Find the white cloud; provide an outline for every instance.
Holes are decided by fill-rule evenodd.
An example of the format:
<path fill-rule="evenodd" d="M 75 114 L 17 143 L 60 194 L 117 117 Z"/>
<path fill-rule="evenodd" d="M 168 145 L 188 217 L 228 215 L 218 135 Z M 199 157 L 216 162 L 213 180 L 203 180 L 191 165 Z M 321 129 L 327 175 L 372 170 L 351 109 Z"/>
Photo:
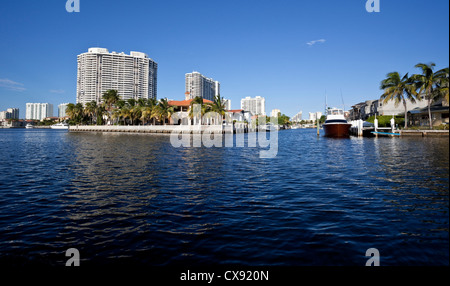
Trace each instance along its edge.
<path fill-rule="evenodd" d="M 0 87 L 2 87 L 10 90 L 17 91 L 24 91 L 27 89 L 25 88 L 24 88 L 22 83 L 20 83 L 13 81 L 9 79 L 0 79 Z"/>
<path fill-rule="evenodd" d="M 61 94 L 65 93 L 65 90 L 57 89 L 53 89 L 49 91 L 51 92 L 49 93 Z"/>
<path fill-rule="evenodd" d="M 317 43 L 324 43 L 327 41 L 324 39 L 321 39 L 312 41 L 306 43 L 307 45 L 312 46 L 316 44 Z"/>

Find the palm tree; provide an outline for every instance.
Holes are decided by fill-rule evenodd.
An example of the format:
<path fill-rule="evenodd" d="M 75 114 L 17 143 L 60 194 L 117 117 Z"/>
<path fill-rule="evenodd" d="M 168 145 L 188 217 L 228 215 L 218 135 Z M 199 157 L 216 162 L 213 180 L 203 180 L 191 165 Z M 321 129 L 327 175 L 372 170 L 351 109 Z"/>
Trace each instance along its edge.
<path fill-rule="evenodd" d="M 160 121 L 163 121 L 163 124 L 166 125 L 166 119 L 170 120 L 171 117 L 174 113 L 174 107 L 170 106 L 168 103 L 167 99 L 161 99 L 158 105 L 157 106 L 157 113 L 156 113 L 159 118 Z"/>
<path fill-rule="evenodd" d="M 202 97 L 198 96 L 191 101 L 190 106 L 189 113 L 189 117 L 192 119 L 194 116 L 194 105 L 200 105 L 201 116 L 202 116 L 208 112 L 210 110 L 211 106 L 212 105 L 204 104 L 204 100 Z"/>
<path fill-rule="evenodd" d="M 97 109 L 98 109 L 97 102 L 95 101 L 90 102 L 86 103 L 86 105 L 84 109 L 84 113 L 90 118 L 91 122 L 92 125 L 93 123 L 94 117 L 96 117 Z"/>
<path fill-rule="evenodd" d="M 129 115 L 131 122 L 131 126 L 132 124 L 133 126 L 137 119 L 141 117 L 141 107 L 138 100 L 133 99 L 129 99 L 126 101 L 126 105 L 129 111 Z M 144 101 L 139 101 L 142 103 L 140 104 L 145 104 Z"/>
<path fill-rule="evenodd" d="M 137 101 L 137 105 L 140 107 L 144 107 L 148 105 L 148 99 L 144 98 L 139 98 Z"/>
<path fill-rule="evenodd" d="M 438 86 L 439 94 L 440 92 L 439 96 L 442 96 L 448 105 L 450 103 L 449 98 L 449 68 L 446 68 L 442 70 L 437 72 L 438 76 L 440 79 L 437 85 Z M 445 75 L 440 75 L 441 71 L 443 73 L 445 73 Z"/>
<path fill-rule="evenodd" d="M 125 105 L 126 106 L 123 106 L 120 110 L 120 115 L 123 119 L 124 123 L 125 126 L 126 124 L 126 120 L 129 118 L 131 118 L 131 111 L 129 107 Z"/>
<path fill-rule="evenodd" d="M 140 107 L 141 109 L 141 119 L 145 126 L 145 123 L 153 119 L 153 120 L 158 116 L 158 112 L 157 103 L 156 99 L 152 98 L 145 100 L 145 105 Z"/>
<path fill-rule="evenodd" d="M 141 119 L 142 113 L 142 107 L 138 106 L 140 105 L 135 105 L 130 108 L 132 124 L 133 126 L 140 117 Z"/>
<path fill-rule="evenodd" d="M 416 87 L 413 80 L 409 77 L 408 73 L 404 76 L 402 78 L 398 72 L 392 72 L 388 74 L 386 79 L 381 82 L 380 89 L 384 90 L 384 94 L 380 97 L 382 98 L 384 103 L 394 100 L 396 107 L 402 102 L 405 109 L 405 128 L 407 128 L 408 121 L 407 120 L 407 100 L 412 101 L 410 102 L 415 103 L 417 98 Z"/>
<path fill-rule="evenodd" d="M 105 108 L 108 113 L 108 120 L 111 121 L 112 111 L 112 109 L 113 105 L 117 103 L 120 99 L 119 95 L 117 90 L 107 90 L 103 95 L 103 103 L 105 104 Z"/>
<path fill-rule="evenodd" d="M 113 124 L 118 124 L 122 115 L 121 114 L 121 109 L 117 108 L 119 109 L 114 109 L 112 112 L 111 118 L 113 119 L 115 123 Z"/>
<path fill-rule="evenodd" d="M 70 117 L 71 120 L 74 120 L 75 116 L 75 104 L 71 103 L 70 102 L 67 106 L 66 111 L 67 116 Z"/>
<path fill-rule="evenodd" d="M 153 113 L 153 108 L 149 106 L 143 106 L 145 107 L 141 107 L 141 121 L 142 119 L 144 126 L 146 123 L 146 122 L 150 121 L 152 117 Z"/>
<path fill-rule="evenodd" d="M 70 119 L 74 121 L 75 124 L 80 124 L 83 118 L 84 113 L 84 109 L 82 104 L 80 103 L 77 104 L 69 103 L 66 110 L 66 114 L 70 117 Z"/>
<path fill-rule="evenodd" d="M 220 95 L 218 95 L 214 97 L 214 100 L 212 104 L 210 104 L 211 108 L 211 111 L 216 112 L 224 116 L 226 111 L 225 107 L 225 103 L 223 99 Z"/>
<path fill-rule="evenodd" d="M 158 111 L 157 104 L 158 104 L 157 100 L 153 98 L 150 98 L 143 101 L 139 100 L 138 101 L 138 105 L 140 105 L 140 111 L 141 119 L 145 126 L 146 121 L 155 120 L 156 117 L 158 117 Z M 153 124 L 155 123 L 154 121 Z"/>
<path fill-rule="evenodd" d="M 435 65 L 434 63 L 427 64 L 419 63 L 414 67 L 421 68 L 422 74 L 413 75 L 412 78 L 414 79 L 417 89 L 419 89 L 419 94 L 424 93 L 425 98 L 427 101 L 428 108 L 429 124 L 431 130 L 433 128 L 432 123 L 431 105 L 440 98 L 445 97 L 448 101 L 448 86 L 449 68 L 445 68 L 440 70 L 436 72 L 433 72 Z"/>
<path fill-rule="evenodd" d="M 219 114 L 221 120 L 223 120 L 225 116 L 226 111 L 225 107 L 225 103 L 223 99 L 220 95 L 218 95 L 214 97 L 214 101 L 211 103 L 206 104 L 207 111 L 216 112 L 214 113 Z M 220 119 L 218 118 L 217 118 L 218 120 Z"/>
<path fill-rule="evenodd" d="M 101 105 L 97 105 L 97 109 L 96 107 L 95 112 L 97 118 L 96 119 L 96 125 L 103 125 L 104 123 L 103 116 L 105 115 L 106 111 L 105 106 Z"/>

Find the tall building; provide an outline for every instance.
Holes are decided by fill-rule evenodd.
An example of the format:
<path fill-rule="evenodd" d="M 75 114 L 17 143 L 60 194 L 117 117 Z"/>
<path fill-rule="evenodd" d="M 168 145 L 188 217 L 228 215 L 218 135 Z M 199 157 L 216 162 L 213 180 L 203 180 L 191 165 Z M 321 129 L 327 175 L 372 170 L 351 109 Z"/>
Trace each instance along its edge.
<path fill-rule="evenodd" d="M 196 97 L 201 97 L 205 99 L 213 101 L 215 96 L 220 95 L 220 84 L 218 81 L 214 81 L 212 78 L 208 78 L 199 73 L 194 71 L 194 72 L 185 74 L 185 79 L 186 99 L 192 99 Z"/>
<path fill-rule="evenodd" d="M 70 103 L 65 103 L 58 105 L 58 117 L 61 118 L 66 117 L 66 113 L 67 105 Z"/>
<path fill-rule="evenodd" d="M 225 106 L 225 110 L 231 110 L 231 100 L 229 99 L 223 99 L 224 104 Z"/>
<path fill-rule="evenodd" d="M 281 111 L 280 109 L 273 109 L 271 112 L 271 117 L 278 117 L 278 114 L 282 112 Z"/>
<path fill-rule="evenodd" d="M 45 103 L 26 103 L 26 119 L 29 120 L 41 120 L 48 117 L 52 117 L 53 115 L 53 104 Z"/>
<path fill-rule="evenodd" d="M 125 100 L 129 99 L 150 98 L 157 98 L 157 72 L 158 64 L 151 59 L 146 54 L 139 52 L 132 52 L 128 55 L 124 53 L 109 52 L 106 48 L 90 48 L 87 53 L 78 55 L 77 94 L 77 103 L 85 104 L 92 101 L 99 103 L 102 101 L 102 95 L 108 90 L 117 90 L 120 97 Z"/>
<path fill-rule="evenodd" d="M 241 99 L 241 108 L 245 111 L 251 112 L 254 115 L 266 115 L 265 108 L 265 98 L 258 96 L 254 97 L 256 98 L 247 97 L 243 99 Z"/>
<path fill-rule="evenodd" d="M 309 116 L 309 120 L 312 121 L 316 121 L 316 120 L 321 118 L 323 114 L 321 113 L 323 112 L 319 112 L 311 113 L 310 111 Z"/>
<path fill-rule="evenodd" d="M 300 112 L 293 116 L 291 120 L 293 122 L 301 122 L 302 120 L 302 111 L 300 111 Z"/>
<path fill-rule="evenodd" d="M 19 109 L 17 108 L 9 108 L 5 111 L 0 112 L 0 120 L 9 119 L 19 119 Z"/>
<path fill-rule="evenodd" d="M 0 114 L 0 120 L 10 119 L 8 117 L 8 112 L 6 111 L 1 111 Z"/>
<path fill-rule="evenodd" d="M 11 114 L 10 117 L 11 115 L 11 119 L 19 119 L 19 109 L 17 108 L 11 108 L 7 109 L 7 112 Z"/>

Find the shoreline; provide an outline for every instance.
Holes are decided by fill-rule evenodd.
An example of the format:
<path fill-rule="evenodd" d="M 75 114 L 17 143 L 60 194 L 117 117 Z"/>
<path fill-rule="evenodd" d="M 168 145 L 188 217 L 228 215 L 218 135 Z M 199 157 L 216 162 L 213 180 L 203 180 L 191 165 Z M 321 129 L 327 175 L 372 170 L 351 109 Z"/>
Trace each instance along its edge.
<path fill-rule="evenodd" d="M 14 127 L 4 126 L 0 126 L 0 129 L 26 129 L 26 127 Z M 35 126 L 31 129 L 51 129 L 51 126 Z"/>
<path fill-rule="evenodd" d="M 155 134 L 160 133 L 167 133 L 177 132 L 181 134 L 202 134 L 206 132 L 215 133 L 246 133 L 255 131 L 242 128 L 242 129 L 237 128 L 233 128 L 232 126 L 208 125 L 163 125 L 135 126 L 123 126 L 119 125 L 101 126 L 93 126 L 80 125 L 76 126 L 69 126 L 69 132 L 101 132 L 124 133 L 151 133 Z"/>
<path fill-rule="evenodd" d="M 98 126 L 78 125 L 78 126 L 69 126 L 69 132 L 96 132 L 129 133 L 151 133 L 155 134 L 160 133 L 166 133 L 178 132 L 181 134 L 201 134 L 206 132 L 217 133 L 241 133 L 258 132 L 258 129 L 244 129 L 234 128 L 231 126 L 203 125 L 202 126 L 196 125 L 184 126 L 186 125 L 161 125 L 139 126 L 123 126 L 119 125 L 105 126 Z M 409 137 L 414 136 L 418 137 L 437 136 L 449 136 L 449 130 L 399 130 L 400 137 Z"/>

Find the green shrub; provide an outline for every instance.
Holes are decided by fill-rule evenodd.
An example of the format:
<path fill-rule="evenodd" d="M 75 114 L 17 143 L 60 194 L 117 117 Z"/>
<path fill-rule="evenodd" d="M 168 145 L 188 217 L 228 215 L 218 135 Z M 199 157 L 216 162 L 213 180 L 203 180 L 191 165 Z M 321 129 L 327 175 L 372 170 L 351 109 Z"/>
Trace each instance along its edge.
<path fill-rule="evenodd" d="M 392 118 L 392 116 L 379 116 L 375 117 L 378 119 L 378 126 L 381 127 L 391 127 L 390 121 Z M 400 127 L 404 126 L 404 117 L 402 116 L 395 116 L 395 124 L 399 126 Z M 374 124 L 375 116 L 371 116 L 366 121 Z"/>

